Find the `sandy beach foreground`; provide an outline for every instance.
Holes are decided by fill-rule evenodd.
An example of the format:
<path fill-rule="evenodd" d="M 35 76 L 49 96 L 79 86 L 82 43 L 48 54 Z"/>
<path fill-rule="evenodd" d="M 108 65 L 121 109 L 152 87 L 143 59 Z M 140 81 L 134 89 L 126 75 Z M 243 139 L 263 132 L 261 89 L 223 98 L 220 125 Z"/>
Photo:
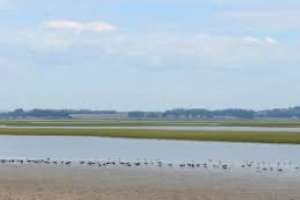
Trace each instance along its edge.
<path fill-rule="evenodd" d="M 7 200 L 96 200 L 139 200 L 143 199 L 148 200 L 166 200 L 170 199 L 175 200 L 258 200 L 296 200 L 300 199 L 300 176 L 269 175 L 240 172 L 217 172 L 201 170 L 192 171 L 188 170 L 141 168 L 142 169 L 133 168 L 129 169 L 120 167 L 116 168 L 102 168 L 100 169 L 76 167 L 57 167 L 35 166 L 0 166 L 0 199 Z"/>

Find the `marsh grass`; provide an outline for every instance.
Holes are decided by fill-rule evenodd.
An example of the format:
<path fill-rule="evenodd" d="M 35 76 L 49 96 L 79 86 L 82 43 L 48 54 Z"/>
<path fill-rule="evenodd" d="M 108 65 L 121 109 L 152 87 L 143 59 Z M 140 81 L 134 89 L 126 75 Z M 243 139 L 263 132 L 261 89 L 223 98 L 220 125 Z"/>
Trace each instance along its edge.
<path fill-rule="evenodd" d="M 153 130 L 121 129 L 68 129 L 53 129 L 49 128 L 45 129 L 32 128 L 21 129 L 7 128 L 2 128 L 0 131 L 0 135 L 18 135 L 23 136 L 27 135 L 48 136 L 86 136 L 109 137 L 130 138 L 153 139 L 160 139 L 183 140 L 208 141 L 238 142 L 261 143 L 270 143 L 293 144 L 300 144 L 300 133 L 275 132 L 243 131 L 238 132 L 222 131 L 182 131 L 177 130 L 173 131 L 167 130 Z"/>

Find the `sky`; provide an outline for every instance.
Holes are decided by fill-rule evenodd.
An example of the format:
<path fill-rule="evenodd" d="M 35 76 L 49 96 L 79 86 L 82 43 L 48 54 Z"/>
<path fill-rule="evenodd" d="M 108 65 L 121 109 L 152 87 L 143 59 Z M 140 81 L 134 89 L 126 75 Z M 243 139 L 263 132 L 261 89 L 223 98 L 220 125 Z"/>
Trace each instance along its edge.
<path fill-rule="evenodd" d="M 173 108 L 206 108 L 210 109 L 229 108 L 265 109 L 277 107 L 287 107 L 300 105 L 300 0 L 204 0 L 75 0 L 0 0 L 0 110 L 43 108 L 95 109 L 104 110 L 113 109 L 125 111 L 130 110 L 163 110 Z"/>

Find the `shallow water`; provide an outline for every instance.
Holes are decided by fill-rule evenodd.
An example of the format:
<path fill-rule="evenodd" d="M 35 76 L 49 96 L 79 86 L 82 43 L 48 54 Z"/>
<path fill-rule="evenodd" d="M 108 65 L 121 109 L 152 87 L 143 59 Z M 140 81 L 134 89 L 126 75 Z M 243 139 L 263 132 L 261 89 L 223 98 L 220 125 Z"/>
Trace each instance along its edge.
<path fill-rule="evenodd" d="M 170 161 L 170 162 L 201 161 L 205 161 L 209 159 L 220 160 L 233 163 L 251 161 L 276 163 L 277 161 L 286 162 L 300 163 L 300 145 L 264 144 L 213 142 L 183 141 L 154 140 L 136 139 L 103 138 L 97 137 L 81 137 L 59 136 L 0 136 L 0 158 L 49 158 L 63 160 L 63 159 L 78 160 L 105 160 L 109 159 L 114 160 L 120 159 L 125 160 L 135 160 L 140 159 Z"/>

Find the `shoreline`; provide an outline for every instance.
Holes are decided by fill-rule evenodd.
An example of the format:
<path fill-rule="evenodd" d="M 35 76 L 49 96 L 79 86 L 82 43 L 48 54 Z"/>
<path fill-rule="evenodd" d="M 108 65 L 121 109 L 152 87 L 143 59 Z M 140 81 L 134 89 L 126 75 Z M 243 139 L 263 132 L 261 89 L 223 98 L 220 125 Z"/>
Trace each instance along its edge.
<path fill-rule="evenodd" d="M 0 199 L 10 199 L 15 200 L 19 199 L 26 200 L 36 199 L 41 200 L 62 199 L 60 200 L 79 199 L 107 200 L 122 199 L 126 200 L 155 199 L 163 199 L 167 200 L 176 199 L 223 199 L 238 200 L 242 199 L 253 200 L 261 199 L 268 200 L 279 199 L 283 200 L 300 199 L 300 177 L 274 176 L 270 177 L 265 175 L 248 173 L 230 173 L 206 171 L 202 170 L 197 171 L 189 170 L 160 169 L 142 168 L 125 168 L 121 167 L 107 168 L 64 167 L 42 166 L 2 166 L 0 168 Z"/>
<path fill-rule="evenodd" d="M 183 173 L 187 172 L 192 173 L 207 173 L 216 174 L 239 175 L 247 175 L 271 177 L 296 177 L 300 178 L 300 165 L 292 164 L 293 163 L 288 164 L 284 162 L 280 163 L 266 164 L 259 162 L 230 163 L 228 162 L 215 161 L 195 162 L 180 162 L 148 161 L 130 161 L 118 160 L 120 161 L 104 160 L 61 160 L 39 159 L 0 159 L 0 168 L 14 168 L 25 169 L 36 168 L 63 169 L 67 170 L 68 169 L 72 170 L 76 169 L 85 170 L 126 170 L 149 171 L 157 171 L 177 173 Z"/>

